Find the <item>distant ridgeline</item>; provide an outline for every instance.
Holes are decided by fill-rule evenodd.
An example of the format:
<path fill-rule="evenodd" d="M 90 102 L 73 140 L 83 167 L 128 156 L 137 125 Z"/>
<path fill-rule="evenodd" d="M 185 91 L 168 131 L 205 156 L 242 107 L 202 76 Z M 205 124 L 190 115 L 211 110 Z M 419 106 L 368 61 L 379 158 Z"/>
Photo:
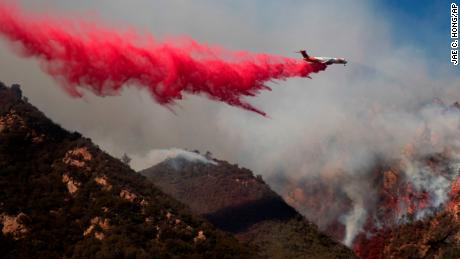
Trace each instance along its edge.
<path fill-rule="evenodd" d="M 140 172 L 151 180 L 166 193 L 186 204 L 195 212 L 205 217 L 218 228 L 234 234 L 239 240 L 257 248 L 258 255 L 263 258 L 356 258 L 351 250 L 318 231 L 316 226 L 309 222 L 295 210 L 291 207 L 264 182 L 260 176 L 254 177 L 251 171 L 230 164 L 224 161 L 213 160 L 214 163 L 205 163 L 201 161 L 192 161 L 179 157 L 174 159 L 170 159 Z"/>

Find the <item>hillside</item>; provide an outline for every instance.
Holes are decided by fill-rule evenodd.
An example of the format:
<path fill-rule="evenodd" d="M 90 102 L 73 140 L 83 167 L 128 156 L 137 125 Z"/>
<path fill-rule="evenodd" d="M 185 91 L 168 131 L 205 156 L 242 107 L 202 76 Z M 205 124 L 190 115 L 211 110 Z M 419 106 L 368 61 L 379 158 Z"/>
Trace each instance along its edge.
<path fill-rule="evenodd" d="M 371 259 L 402 258 L 426 258 L 430 259 L 441 258 L 451 259 L 452 258 L 460 258 L 460 223 L 457 212 L 456 215 L 446 211 L 424 220 L 420 220 L 409 224 L 405 224 L 389 229 L 382 229 L 373 234 L 369 239 L 362 237 L 356 241 L 354 249 L 361 258 Z"/>
<path fill-rule="evenodd" d="M 0 83 L 0 230 L 0 258 L 202 258 L 251 258 L 255 256 L 249 248 L 240 244 L 235 238 L 216 229 L 202 219 L 195 217 L 181 204 L 158 189 L 142 176 L 136 173 L 120 161 L 108 155 L 78 133 L 69 133 L 48 119 L 37 109 L 28 103 L 22 96 L 18 85 L 9 88 Z"/>
<path fill-rule="evenodd" d="M 423 219 L 408 219 L 405 223 L 388 228 L 374 229 L 369 237 L 365 235 L 360 235 L 356 241 L 353 249 L 363 258 L 369 259 L 402 258 L 460 258 L 460 177 L 457 177 L 453 182 L 450 189 L 448 202 L 443 206 L 433 211 L 433 215 Z"/>
<path fill-rule="evenodd" d="M 377 166 L 372 168 L 372 178 L 366 179 L 371 185 L 377 197 L 368 211 L 362 227 L 357 234 L 351 245 L 355 253 L 361 258 L 369 259 L 404 258 L 460 258 L 460 175 L 456 153 L 447 149 L 444 153 L 418 158 L 419 168 L 429 168 L 417 181 L 423 181 L 423 187 L 415 185 L 416 181 L 410 181 L 401 161 L 376 161 Z M 285 185 L 289 191 L 283 194 L 288 202 L 300 210 L 317 224 L 325 223 L 321 230 L 337 239 L 343 239 L 345 235 L 344 221 L 337 220 L 333 221 L 326 217 L 327 213 L 331 213 L 330 208 L 334 208 L 339 213 L 345 214 L 351 206 L 351 201 L 337 189 L 327 185 L 320 179 L 310 179 L 303 181 L 289 181 L 281 178 L 276 181 Z M 447 191 L 444 203 L 436 204 L 435 193 L 440 197 L 444 197 L 444 187 Z M 338 177 L 337 182 L 345 182 L 344 178 Z"/>
<path fill-rule="evenodd" d="M 359 257 L 369 259 L 382 258 L 460 258 L 460 150 L 458 143 L 460 114 L 459 103 L 446 104 L 441 100 L 435 99 L 419 108 L 422 112 L 431 111 L 430 119 L 423 119 L 419 127 L 413 132 L 409 141 L 401 145 L 401 150 L 390 155 L 376 156 L 368 161 L 366 167 L 348 173 L 340 162 L 334 165 L 329 164 L 320 169 L 317 177 L 291 178 L 286 173 L 269 180 L 290 205 L 296 208 L 309 219 L 316 223 L 322 231 L 350 245 Z M 450 127 L 447 131 L 446 124 Z"/>
<path fill-rule="evenodd" d="M 179 157 L 170 159 L 140 172 L 153 181 L 157 186 L 183 203 L 188 204 L 193 211 L 203 216 L 216 226 L 221 229 L 234 234 L 238 239 L 258 248 L 258 254 L 265 258 L 355 258 L 351 250 L 320 233 L 314 225 L 310 223 L 294 209 L 284 202 L 282 198 L 270 189 L 265 183 L 260 176 L 254 177 L 251 171 L 223 161 L 214 160 L 210 163 L 194 162 Z"/>

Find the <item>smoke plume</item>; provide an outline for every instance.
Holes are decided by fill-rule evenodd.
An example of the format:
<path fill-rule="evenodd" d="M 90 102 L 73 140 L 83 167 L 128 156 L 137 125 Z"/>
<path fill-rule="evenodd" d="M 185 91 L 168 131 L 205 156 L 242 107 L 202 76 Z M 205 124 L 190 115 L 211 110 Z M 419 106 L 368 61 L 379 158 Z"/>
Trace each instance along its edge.
<path fill-rule="evenodd" d="M 198 153 L 181 149 L 175 148 L 169 148 L 171 149 L 152 150 L 146 155 L 141 157 L 137 156 L 133 156 L 133 163 L 138 164 L 143 164 L 142 168 L 148 168 L 154 165 L 162 162 L 168 159 L 172 163 L 177 160 L 181 159 L 186 160 L 190 162 L 197 162 L 207 164 L 216 164 L 216 162 L 205 156 Z"/>
<path fill-rule="evenodd" d="M 63 20 L 38 18 L 29 14 L 25 15 L 13 7 L 2 5 L 0 9 L 0 33 L 11 41 L 22 45 L 21 54 L 27 57 L 36 57 L 40 59 L 46 72 L 60 81 L 70 95 L 77 97 L 82 95 L 78 88 L 85 87 L 100 97 L 118 93 L 123 86 L 130 83 L 147 89 L 155 100 L 161 104 L 170 104 L 181 98 L 183 93 L 204 94 L 211 98 L 264 115 L 266 114 L 243 100 L 243 96 L 254 96 L 261 90 L 271 90 L 264 84 L 271 80 L 282 80 L 292 77 L 304 77 L 313 72 L 317 72 L 326 68 L 324 64 L 309 64 L 301 60 L 261 53 L 256 54 L 243 51 L 233 52 L 217 47 L 212 47 L 187 39 L 173 40 L 158 42 L 151 36 L 142 37 L 134 32 L 122 34 L 112 30 L 100 28 L 91 23 L 73 22 Z"/>

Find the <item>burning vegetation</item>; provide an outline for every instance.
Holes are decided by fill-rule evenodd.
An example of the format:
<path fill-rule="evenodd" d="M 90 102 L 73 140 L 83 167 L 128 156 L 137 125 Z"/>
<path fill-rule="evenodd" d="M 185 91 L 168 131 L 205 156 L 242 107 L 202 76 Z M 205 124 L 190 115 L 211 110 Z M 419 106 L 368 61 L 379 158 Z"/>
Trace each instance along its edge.
<path fill-rule="evenodd" d="M 344 165 L 347 158 L 325 165 L 320 173 L 314 177 L 305 177 L 301 179 L 278 176 L 274 182 L 278 183 L 277 190 L 282 190 L 286 201 L 299 210 L 309 219 L 318 224 L 321 229 L 352 248 L 361 258 L 407 258 L 411 256 L 429 258 L 436 256 L 447 258 L 455 253 L 459 255 L 459 235 L 460 177 L 460 150 L 455 138 L 460 132 L 460 110 L 457 103 L 450 106 L 438 102 L 429 105 L 429 109 L 435 109 L 437 118 L 427 121 L 415 131 L 411 143 L 402 143 L 400 152 L 392 154 L 376 154 L 373 160 L 365 166 L 351 173 L 346 170 Z M 447 124 L 450 130 L 445 130 Z"/>

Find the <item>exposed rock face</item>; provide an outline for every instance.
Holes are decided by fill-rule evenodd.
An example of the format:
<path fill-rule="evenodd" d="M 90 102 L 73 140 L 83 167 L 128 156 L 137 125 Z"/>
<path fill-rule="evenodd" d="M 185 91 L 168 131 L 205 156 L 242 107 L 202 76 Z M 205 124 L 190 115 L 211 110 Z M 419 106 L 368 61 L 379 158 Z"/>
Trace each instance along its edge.
<path fill-rule="evenodd" d="M 14 130 L 15 127 L 22 128 L 20 129 L 25 129 L 26 126 L 24 120 L 18 115 L 14 109 L 11 109 L 10 112 L 5 115 L 0 117 L 0 131 L 2 131 L 6 129 Z"/>
<path fill-rule="evenodd" d="M 99 176 L 95 178 L 95 182 L 101 186 L 102 186 L 103 190 L 105 190 L 110 191 L 112 188 L 112 184 L 111 186 L 108 182 L 108 180 L 106 176 Z"/>
<path fill-rule="evenodd" d="M 83 235 L 86 236 L 93 234 L 94 234 L 95 238 L 99 240 L 101 240 L 105 238 L 104 231 L 108 230 L 110 227 L 109 220 L 107 219 L 102 220 L 100 217 L 96 217 L 92 219 L 91 220 L 91 224 L 85 231 Z M 98 227 L 102 230 L 100 231 L 94 230 Z"/>
<path fill-rule="evenodd" d="M 92 157 L 92 156 L 89 152 L 86 147 L 79 147 L 81 148 L 76 148 L 67 152 L 63 160 L 64 163 L 80 168 L 82 168 L 85 166 L 85 162 L 87 161 L 91 161 Z"/>
<path fill-rule="evenodd" d="M 120 192 L 120 196 L 121 198 L 131 202 L 135 202 L 134 201 L 137 197 L 137 195 L 125 189 L 124 189 Z"/>
<path fill-rule="evenodd" d="M 14 109 L 12 109 L 4 115 L 0 117 L 0 133 L 5 130 L 8 131 L 14 132 L 16 130 L 20 130 L 22 131 L 27 130 L 25 122 L 23 118 L 19 115 L 17 113 Z M 33 129 L 31 129 L 27 137 L 31 138 L 31 141 L 37 144 L 41 143 L 43 141 L 44 135 L 45 134 L 41 134 L 37 133 L 38 132 Z"/>
<path fill-rule="evenodd" d="M 78 186 L 79 186 L 82 184 L 78 182 L 71 178 L 68 174 L 64 174 L 62 178 L 62 182 L 65 184 L 66 184 L 68 190 L 70 194 L 75 194 L 78 190 Z"/>
<path fill-rule="evenodd" d="M 15 240 L 17 240 L 23 237 L 28 231 L 26 227 L 22 224 L 20 223 L 22 219 L 27 216 L 23 213 L 21 213 L 16 216 L 12 216 L 4 214 L 0 214 L 0 222 L 1 222 L 3 226 L 2 231 L 3 234 L 11 234 Z"/>
<path fill-rule="evenodd" d="M 265 184 L 261 177 L 254 177 L 249 170 L 240 168 L 223 161 L 216 160 L 212 163 L 193 162 L 179 158 L 168 160 L 141 172 L 155 183 L 167 193 L 190 206 L 193 211 L 205 217 L 218 227 L 235 235 L 238 239 L 255 247 L 261 258 L 355 258 L 354 252 L 328 237 L 318 232 L 316 227 L 299 214 Z M 198 243 L 209 238 L 203 233 L 198 232 L 194 239 Z M 168 213 L 165 217 L 173 219 L 173 213 Z"/>
<path fill-rule="evenodd" d="M 202 219 L 194 216 L 181 204 L 155 187 L 144 177 L 136 173 L 118 160 L 108 155 L 77 133 L 70 133 L 53 123 L 34 107 L 23 101 L 17 93 L 0 84 L 0 229 L 0 258 L 182 258 L 186 257 L 201 258 L 255 258 L 255 253 L 230 235 L 218 230 Z M 207 240 L 193 241 L 197 237 L 201 237 L 197 230 L 202 230 Z M 169 212 L 173 215 L 169 219 L 165 216 Z"/>

